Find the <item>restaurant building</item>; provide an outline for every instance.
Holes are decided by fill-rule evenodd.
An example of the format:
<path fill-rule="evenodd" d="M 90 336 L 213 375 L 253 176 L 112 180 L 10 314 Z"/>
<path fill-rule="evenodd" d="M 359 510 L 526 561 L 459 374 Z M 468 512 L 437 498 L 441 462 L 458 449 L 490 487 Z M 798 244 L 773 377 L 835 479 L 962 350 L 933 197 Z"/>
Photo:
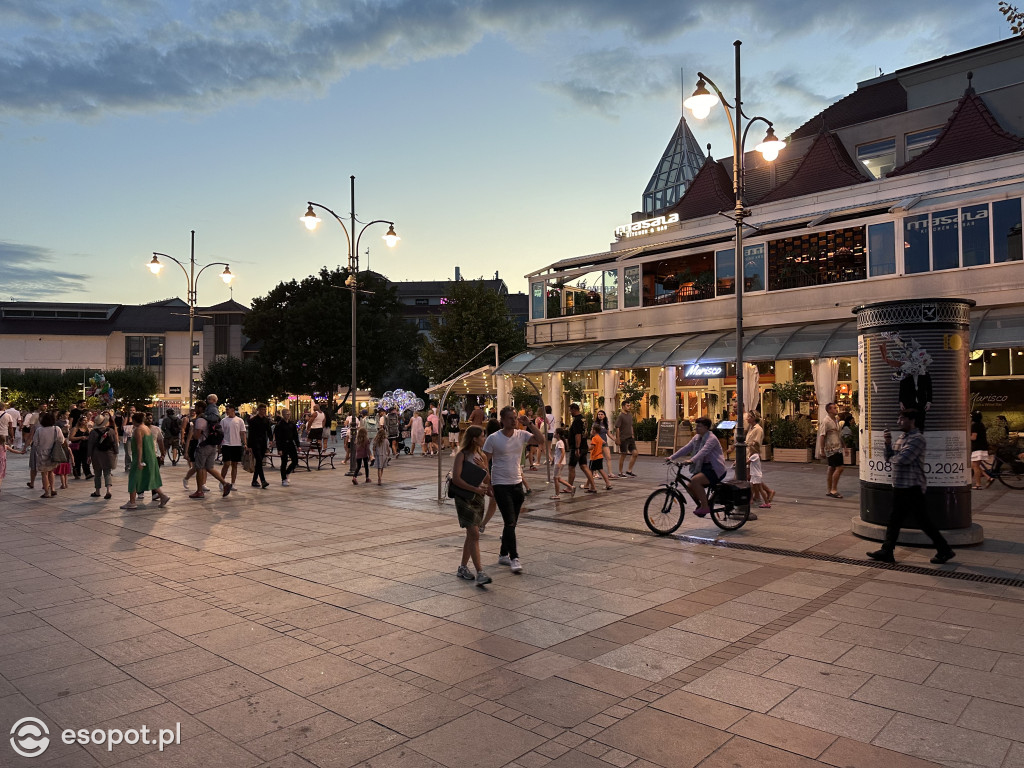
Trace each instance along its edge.
<path fill-rule="evenodd" d="M 976 403 L 1003 413 L 1024 383 L 1024 259 L 1021 228 L 1024 191 L 1024 40 L 1018 37 L 923 63 L 871 79 L 794 130 L 776 161 L 766 162 L 754 151 L 745 156 L 745 204 L 752 212 L 744 233 L 744 359 L 748 364 L 743 402 L 753 408 L 774 385 L 801 375 L 813 385 L 799 409 L 816 417 L 818 399 L 855 405 L 858 374 L 855 306 L 869 302 L 926 297 L 972 298 L 970 375 Z M 705 157 L 685 117 L 679 124 L 643 195 L 642 210 L 614 229 L 614 239 L 607 251 L 567 258 L 531 272 L 527 351 L 502 364 L 499 373 L 529 376 L 557 409 L 563 404 L 565 385 L 582 386 L 585 404 L 612 408 L 622 379 L 637 379 L 647 391 L 640 413 L 666 419 L 726 416 L 735 400 L 735 294 L 734 223 L 725 215 L 735 207 L 730 159 Z"/>

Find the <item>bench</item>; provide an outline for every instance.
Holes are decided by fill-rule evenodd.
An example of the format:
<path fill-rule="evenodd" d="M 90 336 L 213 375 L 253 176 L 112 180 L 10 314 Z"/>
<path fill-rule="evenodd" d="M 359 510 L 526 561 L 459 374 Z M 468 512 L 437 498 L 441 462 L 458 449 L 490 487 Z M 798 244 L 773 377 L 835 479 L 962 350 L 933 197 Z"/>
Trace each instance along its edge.
<path fill-rule="evenodd" d="M 308 443 L 300 443 L 297 450 L 298 460 L 298 466 L 304 467 L 307 472 L 311 472 L 311 460 L 316 462 L 318 471 L 324 468 L 325 463 L 329 465 L 329 469 L 335 469 L 334 460 L 336 453 L 336 448 L 328 448 L 323 450 Z M 275 469 L 274 461 L 275 457 L 280 458 L 280 454 L 275 449 L 267 453 L 266 457 L 269 461 L 271 470 Z"/>

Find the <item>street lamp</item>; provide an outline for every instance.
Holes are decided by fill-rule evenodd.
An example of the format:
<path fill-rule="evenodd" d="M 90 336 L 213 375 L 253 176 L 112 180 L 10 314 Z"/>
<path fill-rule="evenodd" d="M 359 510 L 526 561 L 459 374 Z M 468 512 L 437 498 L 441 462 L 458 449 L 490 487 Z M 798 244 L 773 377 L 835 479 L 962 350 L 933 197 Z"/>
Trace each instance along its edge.
<path fill-rule="evenodd" d="M 344 231 L 348 248 L 348 276 L 345 284 L 351 292 L 351 389 L 353 422 L 357 415 L 357 333 L 356 329 L 357 313 L 357 284 L 359 243 L 364 232 L 373 224 L 384 223 L 390 224 L 388 231 L 383 237 L 388 247 L 394 247 L 400 238 L 395 232 L 393 222 L 386 220 L 374 220 L 364 224 L 355 217 L 355 175 L 350 177 L 350 222 L 347 228 L 341 217 L 328 207 L 314 202 L 307 202 L 307 212 L 299 218 L 309 231 L 314 231 L 321 221 L 313 208 L 318 208 L 328 213 L 337 221 Z M 350 474 L 354 476 L 356 472 L 355 443 L 356 430 L 350 430 Z M 356 235 L 356 224 L 363 224 Z"/>
<path fill-rule="evenodd" d="M 758 121 L 768 125 L 766 136 L 755 148 L 768 161 L 774 161 L 785 145 L 774 133 L 772 122 L 761 116 L 749 117 L 742 111 L 741 90 L 741 40 L 734 41 L 735 52 L 735 101 L 731 105 L 716 84 L 703 73 L 698 72 L 698 81 L 694 93 L 684 101 L 684 107 L 690 110 L 696 119 L 706 118 L 714 106 L 719 103 L 724 107 L 729 122 L 733 144 L 733 180 L 735 199 L 735 208 L 731 217 L 735 222 L 736 365 L 737 411 L 738 419 L 735 442 L 736 454 L 736 477 L 738 481 L 746 481 L 745 405 L 743 401 L 743 322 L 742 301 L 744 285 L 743 222 L 752 212 L 744 206 L 744 186 L 743 169 L 745 140 L 750 127 Z M 709 84 L 714 93 L 707 90 Z"/>
<path fill-rule="evenodd" d="M 164 253 L 153 252 L 152 259 L 147 265 L 152 274 L 157 275 L 162 271 L 164 264 L 160 262 L 159 257 L 163 257 L 169 259 L 178 265 L 186 276 L 189 313 L 189 405 L 190 411 L 194 405 L 194 384 L 193 380 L 194 362 L 194 323 L 197 292 L 196 290 L 198 279 L 205 270 L 212 266 L 224 266 L 224 270 L 219 275 L 225 284 L 229 285 L 235 277 L 226 262 L 214 262 L 204 265 L 200 265 L 199 273 L 196 273 L 195 251 L 195 231 L 191 230 L 191 246 L 189 266 L 187 270 L 184 264 L 174 257 Z"/>

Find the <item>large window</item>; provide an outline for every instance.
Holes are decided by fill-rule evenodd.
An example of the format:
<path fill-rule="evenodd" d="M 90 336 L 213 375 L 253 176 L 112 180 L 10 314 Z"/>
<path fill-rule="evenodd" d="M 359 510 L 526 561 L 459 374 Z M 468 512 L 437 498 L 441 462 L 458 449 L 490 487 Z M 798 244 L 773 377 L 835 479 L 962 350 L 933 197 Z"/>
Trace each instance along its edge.
<path fill-rule="evenodd" d="M 618 270 L 605 270 L 603 280 L 603 310 L 614 310 L 618 308 Z"/>
<path fill-rule="evenodd" d="M 906 156 L 906 161 L 913 159 L 919 155 L 932 144 L 942 130 L 941 126 L 922 131 L 906 134 L 905 138 Z"/>
<path fill-rule="evenodd" d="M 555 282 L 548 291 L 547 318 L 553 318 L 601 312 L 602 308 L 606 275 L 605 271 L 594 271 L 575 277 L 560 284 Z"/>
<path fill-rule="evenodd" d="M 961 208 L 962 266 L 975 266 L 989 263 L 990 258 L 989 219 L 988 204 Z"/>
<path fill-rule="evenodd" d="M 1018 261 L 1024 258 L 1022 251 L 1022 233 L 1021 198 L 994 202 L 992 206 L 994 253 L 994 262 Z"/>
<path fill-rule="evenodd" d="M 852 281 L 865 279 L 867 271 L 864 226 L 798 236 L 768 242 L 768 264 L 769 290 L 775 290 Z"/>
<path fill-rule="evenodd" d="M 713 298 L 715 294 L 714 287 L 714 266 L 711 252 L 664 259 L 657 262 L 649 262 L 643 265 L 643 302 L 645 306 L 668 304 Z"/>
<path fill-rule="evenodd" d="M 980 204 L 904 217 L 904 271 L 908 274 L 982 265 L 1022 259 L 1021 242 L 1021 198 Z"/>
<path fill-rule="evenodd" d="M 762 291 L 765 287 L 764 250 L 764 244 L 744 246 L 744 292 Z M 733 295 L 735 291 L 735 249 L 728 249 L 716 252 L 716 288 L 718 296 L 727 295 Z"/>
<path fill-rule="evenodd" d="M 544 318 L 545 286 L 543 282 L 536 282 L 531 284 L 531 319 L 538 320 Z"/>
<path fill-rule="evenodd" d="M 158 387 L 163 392 L 164 384 L 165 358 L 165 336 L 125 336 L 125 365 L 143 367 L 157 375 Z"/>
<path fill-rule="evenodd" d="M 640 307 L 641 295 L 640 266 L 632 266 L 624 268 L 623 273 L 623 302 L 624 308 Z"/>
<path fill-rule="evenodd" d="M 873 277 L 894 274 L 896 270 L 895 257 L 895 230 L 893 222 L 887 222 L 869 226 L 869 274 Z"/>
<path fill-rule="evenodd" d="M 926 272 L 930 270 L 929 245 L 929 214 L 922 214 L 904 218 L 904 252 L 905 270 L 907 274 Z"/>
<path fill-rule="evenodd" d="M 933 270 L 955 269 L 960 266 L 959 253 L 959 238 L 958 215 L 957 208 L 933 213 L 931 218 Z"/>
<path fill-rule="evenodd" d="M 894 169 L 896 160 L 895 139 L 891 138 L 858 146 L 857 151 L 857 159 L 862 165 L 874 178 L 879 179 Z"/>

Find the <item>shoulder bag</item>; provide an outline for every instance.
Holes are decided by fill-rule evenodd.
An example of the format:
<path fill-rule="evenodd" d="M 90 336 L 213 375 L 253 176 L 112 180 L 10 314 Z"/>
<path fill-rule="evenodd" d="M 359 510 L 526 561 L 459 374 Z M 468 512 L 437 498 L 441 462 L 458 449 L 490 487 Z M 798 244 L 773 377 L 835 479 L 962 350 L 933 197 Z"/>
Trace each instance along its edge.
<path fill-rule="evenodd" d="M 70 462 L 71 458 L 67 449 L 64 444 L 63 434 L 59 427 L 54 427 L 56 433 L 54 439 L 50 452 L 49 458 L 52 463 L 59 464 Z"/>

